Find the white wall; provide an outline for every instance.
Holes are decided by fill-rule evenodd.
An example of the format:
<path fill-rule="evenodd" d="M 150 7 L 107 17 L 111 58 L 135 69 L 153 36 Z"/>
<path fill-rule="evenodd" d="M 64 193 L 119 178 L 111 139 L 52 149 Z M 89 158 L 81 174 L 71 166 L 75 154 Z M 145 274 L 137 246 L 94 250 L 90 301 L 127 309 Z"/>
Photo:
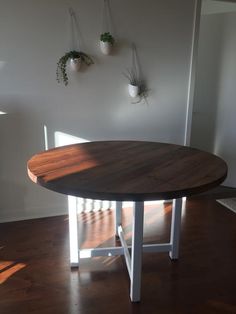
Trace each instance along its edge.
<path fill-rule="evenodd" d="M 39 187 L 30 182 L 26 173 L 26 162 L 33 154 L 44 149 L 43 125 L 47 126 L 50 146 L 54 145 L 54 132 L 61 132 L 89 140 L 114 139 L 134 139 L 183 143 L 187 96 L 194 4 L 195 0 L 146 0 L 111 0 L 114 23 L 117 31 L 117 51 L 115 55 L 106 57 L 101 54 L 98 47 L 98 40 L 101 29 L 101 20 L 103 1 L 86 0 L 74 1 L 54 0 L 49 1 L 43 0 L 9 0 L 0 2 L 0 111 L 4 111 L 8 114 L 0 116 L 0 143 L 1 147 L 0 164 L 0 185 L 1 189 L 0 206 L 0 221 L 19 219 L 64 213 L 67 206 L 67 198 Z M 55 71 L 57 61 L 69 48 L 69 35 L 68 30 L 69 20 L 67 10 L 69 6 L 73 7 L 79 17 L 80 30 L 83 36 L 82 49 L 93 56 L 95 64 L 82 73 L 70 75 L 70 81 L 67 87 L 57 84 Z M 136 43 L 142 68 L 149 90 L 148 104 L 131 104 L 127 91 L 127 83 L 122 73 L 130 64 L 130 42 Z"/>
<path fill-rule="evenodd" d="M 198 48 L 198 56 L 196 76 L 195 92 L 194 96 L 193 113 L 191 136 L 191 146 L 193 146 L 210 152 L 214 152 L 214 143 L 216 123 L 217 108 L 219 81 L 219 64 L 221 63 L 223 27 L 223 14 L 215 14 L 213 15 L 205 15 L 201 16 Z"/>
<path fill-rule="evenodd" d="M 227 161 L 229 168 L 229 174 L 225 184 L 227 185 L 236 187 L 236 111 L 236 63 L 235 59 L 236 55 L 236 13 L 230 13 L 225 16 L 223 42 L 222 57 L 220 67 L 220 75 L 217 108 L 216 130 L 214 144 L 214 152 L 222 157 Z"/>
<path fill-rule="evenodd" d="M 229 167 L 229 174 L 224 184 L 229 186 L 236 187 L 236 159 L 235 140 L 236 136 L 235 127 L 236 108 L 235 104 L 236 94 L 236 65 L 235 61 L 236 49 L 236 13 L 226 13 L 222 14 L 202 15 L 201 22 L 199 44 L 198 66 L 197 71 L 192 128 L 191 145 L 198 148 L 207 150 L 221 156 L 227 163 Z"/>

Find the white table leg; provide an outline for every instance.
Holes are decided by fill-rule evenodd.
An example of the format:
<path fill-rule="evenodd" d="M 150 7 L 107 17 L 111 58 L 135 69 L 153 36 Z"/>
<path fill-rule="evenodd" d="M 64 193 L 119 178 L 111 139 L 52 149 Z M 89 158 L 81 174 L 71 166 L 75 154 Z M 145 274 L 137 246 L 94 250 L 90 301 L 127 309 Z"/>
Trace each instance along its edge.
<path fill-rule="evenodd" d="M 179 242 L 180 236 L 181 222 L 182 202 L 182 198 L 178 198 L 180 199 L 175 199 L 173 200 L 172 211 L 171 233 L 171 237 L 170 242 L 172 246 L 171 250 L 169 253 L 170 258 L 173 260 L 174 260 L 178 259 L 179 253 Z"/>
<path fill-rule="evenodd" d="M 115 215 L 115 234 L 118 238 L 119 237 L 118 230 L 119 225 L 121 225 L 122 221 L 122 202 L 118 201 L 116 202 Z"/>
<path fill-rule="evenodd" d="M 140 301 L 141 289 L 141 281 L 142 259 L 142 253 L 143 231 L 143 226 L 144 206 L 144 202 L 135 202 L 134 204 L 133 215 L 133 225 L 132 236 L 132 240 L 131 267 L 131 273 L 130 280 L 131 278 L 130 293 L 130 297 L 132 302 L 138 302 Z"/>
<path fill-rule="evenodd" d="M 69 232 L 70 252 L 70 261 L 71 267 L 79 267 L 79 254 L 78 235 L 78 229 L 77 210 L 77 202 L 76 197 L 72 196 L 68 196 L 68 202 L 69 222 Z"/>

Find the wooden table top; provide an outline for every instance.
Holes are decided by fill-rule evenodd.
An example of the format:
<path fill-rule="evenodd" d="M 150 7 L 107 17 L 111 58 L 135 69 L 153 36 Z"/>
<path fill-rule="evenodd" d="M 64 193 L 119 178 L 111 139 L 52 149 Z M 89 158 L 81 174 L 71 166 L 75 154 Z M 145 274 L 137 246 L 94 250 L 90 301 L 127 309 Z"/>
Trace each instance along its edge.
<path fill-rule="evenodd" d="M 28 174 L 32 181 L 48 189 L 61 193 L 86 198 L 105 200 L 130 200 L 135 201 L 169 199 L 192 195 L 205 191 L 218 185 L 223 182 L 227 175 L 227 165 L 222 159 L 212 154 L 188 147 L 170 144 L 152 142 L 130 141 L 103 141 L 101 142 L 92 142 L 65 146 L 49 150 L 35 155 L 28 162 Z"/>

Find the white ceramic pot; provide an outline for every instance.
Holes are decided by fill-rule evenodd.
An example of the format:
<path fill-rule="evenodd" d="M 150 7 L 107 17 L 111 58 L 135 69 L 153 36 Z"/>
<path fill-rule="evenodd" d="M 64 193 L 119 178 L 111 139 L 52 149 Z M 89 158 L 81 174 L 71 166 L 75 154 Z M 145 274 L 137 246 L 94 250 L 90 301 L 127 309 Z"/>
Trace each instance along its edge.
<path fill-rule="evenodd" d="M 100 41 L 100 48 L 103 54 L 107 55 L 111 54 L 112 48 L 112 44 L 108 42 L 106 42 Z"/>
<path fill-rule="evenodd" d="M 81 58 L 73 58 L 75 59 L 70 59 L 70 66 L 71 70 L 75 71 L 79 71 L 81 66 Z"/>
<path fill-rule="evenodd" d="M 139 92 L 139 86 L 130 84 L 128 85 L 128 89 L 130 96 L 134 98 L 138 96 Z"/>

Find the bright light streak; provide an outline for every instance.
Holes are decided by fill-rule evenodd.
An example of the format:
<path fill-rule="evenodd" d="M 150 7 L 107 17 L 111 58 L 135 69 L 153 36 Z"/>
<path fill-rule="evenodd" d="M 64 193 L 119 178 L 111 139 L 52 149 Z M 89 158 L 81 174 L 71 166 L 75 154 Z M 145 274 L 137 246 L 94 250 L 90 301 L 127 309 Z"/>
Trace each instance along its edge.
<path fill-rule="evenodd" d="M 80 251 L 80 258 L 91 258 L 92 256 L 92 250 L 94 249 L 82 249 L 84 250 Z"/>
<path fill-rule="evenodd" d="M 48 150 L 48 134 L 47 127 L 48 126 L 44 125 L 44 136 L 45 150 Z"/>
<path fill-rule="evenodd" d="M 68 196 L 68 201 L 69 221 L 69 231 L 70 251 L 70 258 L 71 266 L 78 266 L 79 260 L 79 255 L 78 236 L 77 216 L 77 202 L 76 197 L 72 196 Z"/>
<path fill-rule="evenodd" d="M 2 263 L 3 264 L 5 265 L 5 268 L 1 269 L 0 278 L 0 284 L 2 284 L 10 277 L 23 268 L 26 267 L 26 264 L 13 262 L 14 261 L 9 261 L 11 262 L 0 262 L 0 267 Z"/>
<path fill-rule="evenodd" d="M 61 132 L 57 131 L 54 133 L 55 137 L 55 147 L 57 147 L 72 144 L 82 143 L 89 142 L 89 141 L 83 138 L 82 138 L 68 134 Z"/>

